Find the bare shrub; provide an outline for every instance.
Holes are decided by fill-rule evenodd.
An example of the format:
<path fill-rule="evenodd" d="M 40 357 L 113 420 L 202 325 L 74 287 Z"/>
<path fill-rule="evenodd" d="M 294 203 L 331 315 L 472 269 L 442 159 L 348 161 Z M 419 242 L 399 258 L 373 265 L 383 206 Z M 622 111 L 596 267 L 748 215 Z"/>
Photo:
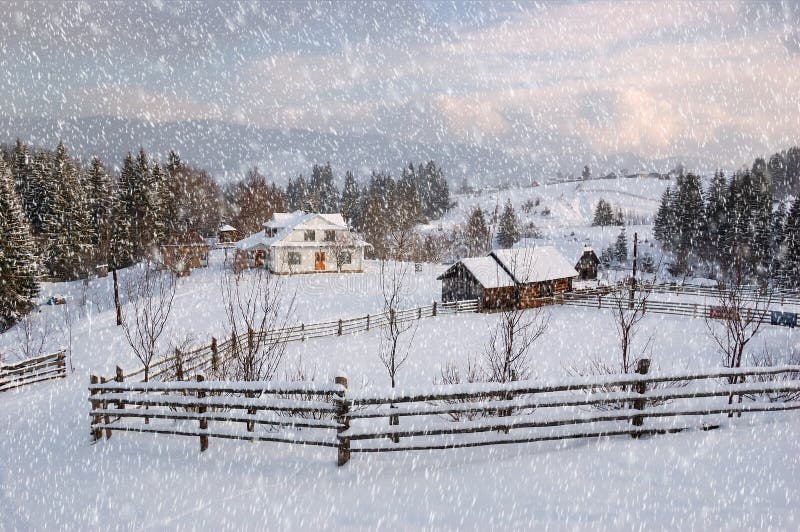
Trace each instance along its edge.
<path fill-rule="evenodd" d="M 45 319 L 36 319 L 36 315 L 28 314 L 19 320 L 14 330 L 17 342 L 17 355 L 22 359 L 34 358 L 44 354 L 55 332 L 55 328 L 51 320 Z"/>
<path fill-rule="evenodd" d="M 541 307 L 525 310 L 514 307 L 499 311 L 496 325 L 491 331 L 483 352 L 484 369 L 487 381 L 502 383 L 530 379 L 533 374 L 530 357 L 530 349 L 533 344 L 544 335 L 549 324 L 550 315 Z"/>
<path fill-rule="evenodd" d="M 435 385 L 454 385 L 466 383 L 486 382 L 486 378 L 479 364 L 474 359 L 468 358 L 465 373 L 463 377 L 458 367 L 455 363 L 451 362 L 446 363 L 440 370 L 440 377 L 432 379 Z M 471 421 L 487 415 L 483 412 L 452 412 L 442 416 L 449 420 L 457 422 L 462 421 Z M 443 400 L 444 404 L 455 405 L 460 405 L 474 401 L 470 399 Z"/>
<path fill-rule="evenodd" d="M 751 357 L 751 367 L 767 368 L 784 365 L 800 365 L 800 351 L 796 350 L 789 355 L 784 359 L 780 359 L 774 355 L 765 345 L 760 355 Z M 773 403 L 777 403 L 792 402 L 800 400 L 800 392 L 790 391 L 778 391 L 759 394 L 745 394 L 747 398 L 754 401 L 763 400 Z M 800 372 L 791 372 L 778 374 L 750 376 L 752 381 L 758 383 L 777 383 L 800 380 Z"/>
<path fill-rule="evenodd" d="M 150 366 L 156 353 L 158 341 L 164 331 L 172 310 L 176 287 L 175 277 L 166 271 L 157 271 L 150 262 L 145 262 L 141 270 L 129 278 L 124 286 L 128 301 L 128 310 L 127 315 L 122 324 L 125 337 L 135 355 L 143 365 L 145 374 L 144 380 L 148 382 Z"/>
<path fill-rule="evenodd" d="M 221 278 L 221 293 L 228 331 L 232 340 L 226 378 L 243 381 L 268 381 L 274 378 L 284 358 L 288 334 L 285 330 L 294 309 L 294 295 L 288 298 L 284 296 L 281 278 L 260 268 L 246 271 L 238 275 L 226 271 Z"/>

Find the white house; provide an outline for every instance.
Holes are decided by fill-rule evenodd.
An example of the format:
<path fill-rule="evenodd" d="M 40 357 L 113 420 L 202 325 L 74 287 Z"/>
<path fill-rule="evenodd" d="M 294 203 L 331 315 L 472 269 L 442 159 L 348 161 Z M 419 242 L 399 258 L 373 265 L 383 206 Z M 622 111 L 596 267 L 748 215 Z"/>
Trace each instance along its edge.
<path fill-rule="evenodd" d="M 341 214 L 306 213 L 300 210 L 290 213 L 275 213 L 271 219 L 263 224 L 264 229 L 237 242 L 237 263 L 246 259 L 248 267 L 265 267 L 274 273 L 284 274 L 334 272 L 363 272 L 364 249 L 369 245 L 351 233 Z"/>

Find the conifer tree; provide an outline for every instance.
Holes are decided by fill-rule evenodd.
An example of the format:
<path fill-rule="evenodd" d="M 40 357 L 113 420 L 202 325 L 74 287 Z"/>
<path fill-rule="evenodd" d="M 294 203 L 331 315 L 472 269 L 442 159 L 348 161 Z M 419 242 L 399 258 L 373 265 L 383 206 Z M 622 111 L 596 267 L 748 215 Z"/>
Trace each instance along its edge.
<path fill-rule="evenodd" d="M 623 227 L 615 241 L 614 250 L 614 257 L 617 262 L 623 263 L 627 261 L 628 255 L 628 249 L 626 233 L 624 227 Z"/>
<path fill-rule="evenodd" d="M 785 239 L 783 249 L 782 264 L 782 280 L 784 285 L 791 287 L 796 287 L 800 286 L 800 195 L 793 202 L 786 220 L 785 231 Z"/>
<path fill-rule="evenodd" d="M 125 157 L 120 175 L 115 198 L 111 247 L 111 268 L 116 269 L 126 267 L 138 260 L 139 242 L 138 236 L 141 226 L 139 203 L 137 199 L 140 195 L 133 156 L 130 152 Z"/>
<path fill-rule="evenodd" d="M 677 229 L 677 224 L 675 219 L 674 204 L 674 195 L 669 185 L 662 194 L 660 205 L 654 220 L 654 237 L 662 246 L 666 251 L 670 251 L 673 247 L 673 241 L 674 235 Z"/>
<path fill-rule="evenodd" d="M 726 189 L 726 179 L 723 171 L 717 171 L 709 185 L 705 197 L 705 208 L 704 225 L 703 230 L 705 234 L 704 255 L 711 260 L 715 261 L 719 259 L 719 255 L 724 241 L 724 232 L 726 225 L 726 214 L 727 216 L 725 189 Z"/>
<path fill-rule="evenodd" d="M 594 226 L 606 226 L 614 224 L 614 212 L 611 204 L 602 198 L 601 197 L 595 208 L 594 216 L 592 224 Z"/>
<path fill-rule="evenodd" d="M 352 172 L 348 171 L 345 175 L 344 188 L 343 186 L 341 201 L 341 212 L 343 217 L 348 224 L 353 227 L 358 226 L 358 221 L 360 208 L 360 192 Z"/>
<path fill-rule="evenodd" d="M 490 233 L 488 229 L 483 211 L 479 206 L 475 206 L 472 211 L 467 221 L 465 229 L 465 244 L 468 255 L 473 256 L 482 255 L 488 252 L 490 248 Z"/>
<path fill-rule="evenodd" d="M 91 231 L 91 243 L 96 249 L 96 255 L 99 260 L 107 261 L 108 245 L 110 241 L 111 231 L 112 185 L 111 178 L 104 168 L 99 158 L 96 157 L 92 159 L 86 180 L 87 184 L 87 206 Z"/>
<path fill-rule="evenodd" d="M 503 248 L 510 248 L 520 240 L 520 234 L 519 223 L 511 201 L 512 200 L 508 200 L 505 206 L 498 225 L 497 241 L 499 246 Z"/>
<path fill-rule="evenodd" d="M 5 330 L 33 308 L 33 299 L 39 290 L 36 280 L 36 263 L 34 247 L 25 216 L 21 207 L 12 176 L 4 161 L 0 160 L 0 331 Z"/>

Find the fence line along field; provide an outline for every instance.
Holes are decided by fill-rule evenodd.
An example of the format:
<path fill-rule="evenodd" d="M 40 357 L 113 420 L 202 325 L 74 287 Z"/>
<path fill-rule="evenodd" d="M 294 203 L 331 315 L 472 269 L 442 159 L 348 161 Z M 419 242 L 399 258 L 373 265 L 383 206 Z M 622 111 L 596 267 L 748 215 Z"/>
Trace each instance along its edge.
<path fill-rule="evenodd" d="M 0 365 L 0 392 L 22 387 L 35 383 L 58 378 L 65 378 L 67 374 L 66 367 L 66 350 L 61 350 L 53 353 L 26 359 L 13 363 Z"/>
<path fill-rule="evenodd" d="M 800 366 L 731 369 L 647 375 L 651 361 L 640 358 L 635 373 L 542 381 L 445 385 L 410 391 L 361 392 L 348 390 L 346 377 L 337 377 L 334 383 L 302 382 L 230 382 L 206 381 L 199 374 L 193 382 L 133 383 L 119 382 L 93 383 L 89 386 L 91 406 L 91 433 L 95 442 L 118 431 L 198 437 L 201 451 L 208 449 L 210 438 L 242 440 L 338 448 L 337 464 L 344 465 L 353 453 L 366 453 L 448 449 L 628 435 L 634 437 L 717 427 L 729 416 L 800 409 Z M 407 419 L 404 424 L 391 424 L 391 418 Z"/>

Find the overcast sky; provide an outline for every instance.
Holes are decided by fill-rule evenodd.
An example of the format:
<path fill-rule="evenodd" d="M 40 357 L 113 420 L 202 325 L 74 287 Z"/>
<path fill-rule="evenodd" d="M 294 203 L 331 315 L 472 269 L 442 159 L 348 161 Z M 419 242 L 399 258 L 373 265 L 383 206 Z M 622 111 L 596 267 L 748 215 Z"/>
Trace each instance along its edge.
<path fill-rule="evenodd" d="M 38 3 L 4 2 L 0 28 L 0 105 L 3 116 L 43 116 L 49 118 L 104 115 L 167 121 L 204 118 L 273 127 L 301 128 L 327 132 L 374 133 L 425 141 L 439 140 L 475 143 L 528 154 L 582 143 L 602 155 L 628 151 L 651 159 L 675 155 L 703 155 L 731 165 L 800 142 L 800 11 L 796 3 L 684 2 L 455 3 L 390 1 L 384 4 L 227 2 L 183 3 L 159 0 L 135 3 Z"/>

